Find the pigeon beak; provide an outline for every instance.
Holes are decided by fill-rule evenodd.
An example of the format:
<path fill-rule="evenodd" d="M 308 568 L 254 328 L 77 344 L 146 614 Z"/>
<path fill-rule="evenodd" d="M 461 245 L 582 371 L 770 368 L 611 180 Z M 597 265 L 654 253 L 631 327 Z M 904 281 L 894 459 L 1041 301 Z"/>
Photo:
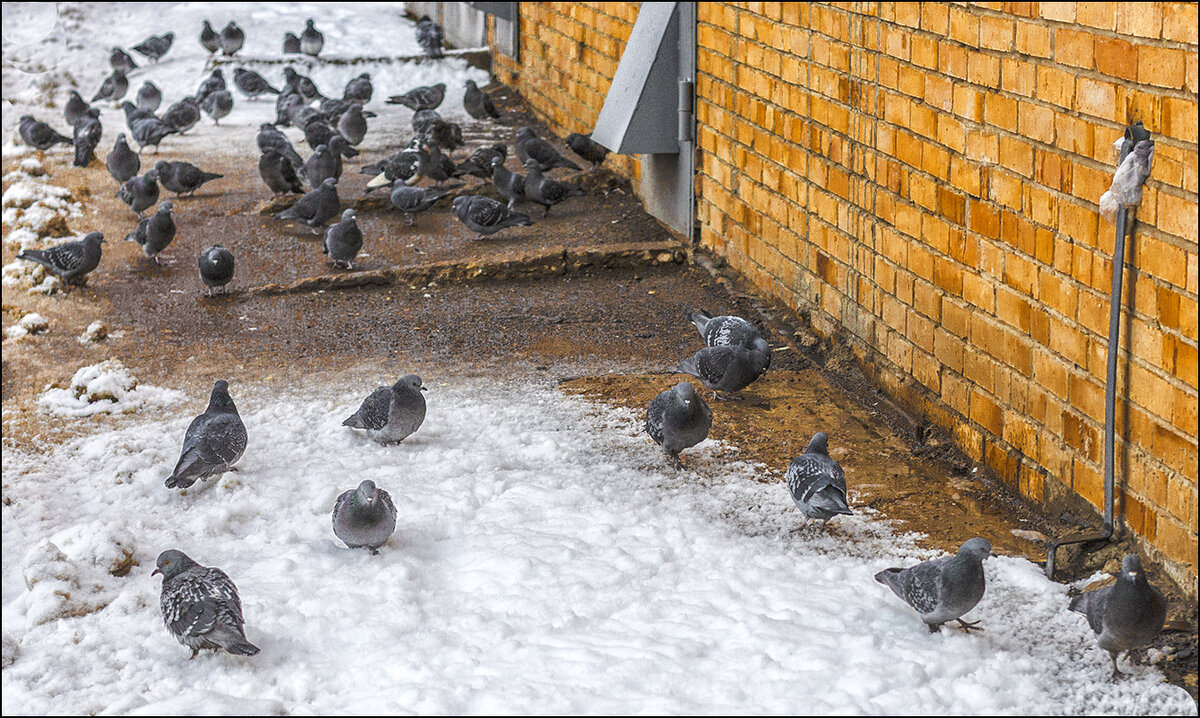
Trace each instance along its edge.
<path fill-rule="evenodd" d="M 385 173 L 382 172 L 367 183 L 367 188 L 373 188 L 383 186 L 390 184 L 390 180 L 388 180 Z"/>
<path fill-rule="evenodd" d="M 162 574 L 160 570 L 156 568 L 152 573 L 151 576 Z"/>
<path fill-rule="evenodd" d="M 420 389 L 422 391 L 427 391 L 427 387 L 423 386 L 421 386 Z"/>

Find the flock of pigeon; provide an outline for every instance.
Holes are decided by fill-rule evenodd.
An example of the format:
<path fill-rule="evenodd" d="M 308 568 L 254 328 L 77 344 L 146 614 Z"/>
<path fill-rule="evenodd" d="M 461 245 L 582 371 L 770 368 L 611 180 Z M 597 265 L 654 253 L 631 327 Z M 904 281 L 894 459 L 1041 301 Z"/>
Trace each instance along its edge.
<path fill-rule="evenodd" d="M 249 98 L 276 94 L 276 122 L 262 124 L 258 134 L 260 176 L 275 195 L 308 192 L 276 218 L 297 221 L 324 235 L 323 250 L 337 266 L 350 269 L 364 242 L 352 208 L 342 211 L 336 189 L 344 158 L 354 158 L 373 114 L 362 109 L 374 92 L 367 72 L 349 81 L 340 100 L 324 96 L 310 79 L 286 67 L 284 88 L 276 89 L 257 72 L 234 69 L 234 86 Z M 373 176 L 367 191 L 391 185 L 391 202 L 409 223 L 448 194 L 440 187 L 453 177 L 472 175 L 491 182 L 507 204 L 482 195 L 460 195 L 452 203 L 455 216 L 481 237 L 533 220 L 514 209 L 522 199 L 543 205 L 545 217 L 553 205 L 583 193 L 578 187 L 545 176 L 554 168 L 582 169 L 526 127 L 519 130 L 513 148 L 527 175 L 506 169 L 507 148 L 502 144 L 479 148 L 458 166 L 445 154 L 463 145 L 461 128 L 435 112 L 445 97 L 446 84 L 416 88 L 386 101 L 413 109 L 414 138 L 405 149 L 361 170 Z M 185 162 L 159 162 L 142 176 L 139 152 L 195 125 L 204 111 L 217 123 L 232 110 L 233 98 L 220 69 L 215 69 L 195 93 L 157 115 L 162 91 L 147 81 L 137 93 L 137 103 L 123 102 L 127 127 L 140 149 L 135 154 L 120 133 L 105 165 L 119 184 L 118 196 L 140 217 L 130 236 L 154 262 L 175 236 L 172 202 L 164 200 L 150 216 L 141 215 L 158 201 L 160 186 L 179 195 L 191 194 L 207 182 L 222 178 Z M 233 581 L 219 569 L 202 566 L 177 549 L 159 555 L 154 573 L 163 575 L 161 609 L 166 627 L 196 655 L 200 649 L 224 649 L 232 654 L 255 655 L 260 649 L 246 640 L 240 599 Z M 874 577 L 914 609 L 932 633 L 951 620 L 967 631 L 979 627 L 962 619 L 983 597 L 985 582 L 982 562 L 993 550 L 987 539 L 973 538 L 962 545 L 957 554 L 879 573 Z M 1161 592 L 1146 581 L 1137 555 L 1127 555 L 1115 584 L 1074 598 L 1069 608 L 1085 614 L 1102 647 L 1110 653 L 1116 678 L 1118 653 L 1148 644 L 1163 627 L 1166 604 Z M 706 346 L 678 363 L 678 371 L 694 376 L 716 397 L 745 389 L 770 367 L 772 350 L 755 326 L 741 317 L 689 313 Z M 178 463 L 164 484 L 181 489 L 231 470 L 247 447 L 247 432 L 224 380 L 215 383 L 207 409 L 189 424 Z M 828 454 L 828 435 L 818 432 L 784 475 L 794 503 L 805 517 L 826 523 L 837 515 L 850 515 L 843 469 Z M 420 428 L 427 409 L 420 377 L 410 374 L 371 393 L 343 424 L 383 443 L 399 443 Z M 678 469 L 680 452 L 707 439 L 714 415 L 690 382 L 683 382 L 657 395 L 647 407 L 645 429 Z M 397 511 L 388 493 L 369 480 L 339 495 L 331 515 L 334 534 L 348 546 L 378 552 L 396 530 Z M 61 142 L 75 145 L 75 166 L 90 165 L 101 134 L 98 111 L 73 92 L 64 112 L 75 133 L 70 139 L 28 115 L 21 119 L 19 133 L 26 143 L 43 150 Z M 103 236 L 94 231 L 80 240 L 17 255 L 42 265 L 69 285 L 98 267 Z M 209 292 L 230 282 L 236 265 L 231 251 L 214 244 L 199 255 L 199 273 Z M 109 58 L 114 70 L 91 101 L 119 101 L 126 93 L 134 60 L 118 47 Z M 218 34 L 206 20 L 199 40 L 209 52 L 233 56 L 244 44 L 245 33 L 232 21 Z M 310 19 L 303 33 L 285 35 L 283 52 L 319 55 L 325 40 Z M 466 111 L 478 120 L 499 116 L 489 96 L 468 80 L 463 100 Z M 442 28 L 424 16 L 417 27 L 418 41 L 429 57 L 442 57 Z M 608 152 L 582 134 L 567 137 L 568 147 L 596 167 Z M 152 36 L 132 49 L 155 62 L 169 51 L 175 35 Z M 277 126 L 300 127 L 313 154 L 305 161 Z M 415 187 L 421 179 L 433 180 L 434 188 Z"/>

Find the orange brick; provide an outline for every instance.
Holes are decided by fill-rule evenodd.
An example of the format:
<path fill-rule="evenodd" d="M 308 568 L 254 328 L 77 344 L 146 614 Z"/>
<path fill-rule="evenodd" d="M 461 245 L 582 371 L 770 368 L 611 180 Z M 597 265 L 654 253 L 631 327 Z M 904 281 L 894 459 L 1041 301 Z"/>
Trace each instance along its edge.
<path fill-rule="evenodd" d="M 955 41 L 971 47 L 977 47 L 979 43 L 980 21 L 977 15 L 967 8 L 951 7 L 949 15 L 950 29 L 950 37 Z"/>
<path fill-rule="evenodd" d="M 1007 17 L 986 15 L 981 18 L 980 23 L 979 44 L 983 48 L 1005 52 L 1010 51 L 1013 46 L 1015 22 Z"/>
<path fill-rule="evenodd" d="M 1098 118 L 1115 119 L 1119 114 L 1123 114 L 1117 105 L 1116 96 L 1116 87 L 1113 83 L 1094 80 L 1086 77 L 1078 77 L 1075 96 L 1075 109 Z"/>
<path fill-rule="evenodd" d="M 1055 30 L 1055 49 L 1054 58 L 1057 63 L 1090 69 L 1094 67 L 1094 34 L 1084 31 L 1077 31 L 1060 28 Z"/>
<path fill-rule="evenodd" d="M 1039 5 L 1039 13 L 1041 18 L 1063 22 L 1070 23 L 1075 21 L 1076 9 L 1076 2 L 1041 2 Z"/>
<path fill-rule="evenodd" d="M 1139 83 L 1171 88 L 1183 88 L 1185 81 L 1185 51 L 1171 48 L 1164 48 L 1149 46 L 1142 46 L 1138 52 L 1138 71 L 1137 78 Z"/>
<path fill-rule="evenodd" d="M 1015 39 L 1016 50 L 1023 54 L 1043 58 L 1049 58 L 1052 52 L 1049 28 L 1041 24 L 1029 22 L 1018 22 L 1016 26 Z"/>
<path fill-rule="evenodd" d="M 1163 97 L 1162 102 L 1162 134 L 1194 145 L 1197 141 L 1197 104 L 1194 98 L 1185 98 Z M 1193 162 L 1196 155 L 1192 154 Z"/>
<path fill-rule="evenodd" d="M 1197 4 L 1193 2 L 1172 2 L 1164 4 L 1162 20 L 1162 39 L 1181 42 L 1197 45 Z"/>
<path fill-rule="evenodd" d="M 1130 81 L 1138 81 L 1138 47 L 1132 43 L 1116 38 L 1097 37 L 1095 41 L 1095 62 L 1097 71 L 1110 76 Z"/>
<path fill-rule="evenodd" d="M 1116 10 L 1118 3 L 1114 2 L 1077 2 L 1075 21 L 1080 24 L 1107 30 L 1113 30 L 1116 25 Z"/>
<path fill-rule="evenodd" d="M 1117 8 L 1116 25 L 1116 31 L 1121 34 L 1147 38 L 1159 38 L 1162 32 L 1163 16 L 1163 9 L 1159 3 L 1120 3 Z"/>

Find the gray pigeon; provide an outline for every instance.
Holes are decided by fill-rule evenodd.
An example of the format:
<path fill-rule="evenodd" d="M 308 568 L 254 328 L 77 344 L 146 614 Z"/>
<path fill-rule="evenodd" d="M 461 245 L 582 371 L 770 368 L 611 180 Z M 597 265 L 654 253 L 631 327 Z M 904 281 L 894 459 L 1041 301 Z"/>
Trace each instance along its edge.
<path fill-rule="evenodd" d="M 106 156 L 106 166 L 109 172 L 120 185 L 137 175 L 141 166 L 140 157 L 129 148 L 124 132 L 117 135 L 113 150 Z"/>
<path fill-rule="evenodd" d="M 943 623 L 954 620 L 965 630 L 979 630 L 977 623 L 963 621 L 961 617 L 972 609 L 983 596 L 985 589 L 985 577 L 982 561 L 992 553 L 991 543 L 982 538 L 973 538 L 962 545 L 956 555 L 939 557 L 908 568 L 890 568 L 875 574 L 875 580 L 887 586 L 899 597 L 916 610 L 931 632 L 937 632 Z"/>
<path fill-rule="evenodd" d="M 106 100 L 119 101 L 126 93 L 128 89 L 128 80 L 124 71 L 115 68 L 112 73 L 103 81 L 101 86 L 91 101 Z"/>
<path fill-rule="evenodd" d="M 395 530 L 397 511 L 388 492 L 377 488 L 372 480 L 363 480 L 357 489 L 343 492 L 336 501 L 332 515 L 332 524 L 335 535 L 350 548 L 368 548 L 373 556 L 378 554 L 378 549 L 385 544 Z"/>
<path fill-rule="evenodd" d="M 28 115 L 20 117 L 18 132 L 25 144 L 44 151 L 58 143 L 73 144 L 72 138 L 62 135 L 46 124 Z"/>
<path fill-rule="evenodd" d="M 764 340 L 758 339 L 753 348 L 729 346 L 706 347 L 698 351 L 694 356 L 681 360 L 678 365 L 678 370 L 699 378 L 704 385 L 719 397 L 718 392 L 737 392 L 748 386 L 764 372 L 770 360 L 771 351 Z"/>
<path fill-rule="evenodd" d="M 140 109 L 146 110 L 150 112 L 155 112 L 161 104 L 162 98 L 161 90 L 152 82 L 147 80 L 138 91 L 136 98 L 136 106 Z"/>
<path fill-rule="evenodd" d="M 186 432 L 180 457 L 171 476 L 164 481 L 167 488 L 188 488 L 198 480 L 220 475 L 228 471 L 242 456 L 247 444 L 247 432 L 228 390 L 228 381 L 218 379 L 212 390 L 209 403 L 204 413 L 193 419 Z"/>
<path fill-rule="evenodd" d="M 603 164 L 609 150 L 591 139 L 590 134 L 571 133 L 565 139 L 565 143 L 579 156 L 592 164 L 593 168 Z"/>
<path fill-rule="evenodd" d="M 138 67 L 138 66 L 131 56 L 118 47 L 113 47 L 109 58 L 111 70 L 119 70 L 126 75 Z"/>
<path fill-rule="evenodd" d="M 504 204 L 488 197 L 477 195 L 466 195 L 455 198 L 452 205 L 458 219 L 471 230 L 478 233 L 481 237 L 493 234 L 505 228 L 520 225 L 529 226 L 533 224 L 530 218 L 526 215 L 512 211 Z"/>
<path fill-rule="evenodd" d="M 426 142 L 437 145 L 452 152 L 464 144 L 462 129 L 460 125 L 440 119 L 435 119 L 420 133 Z"/>
<path fill-rule="evenodd" d="M 574 196 L 581 196 L 585 193 L 577 186 L 544 177 L 537 161 L 531 158 L 525 162 L 527 173 L 524 184 L 526 198 L 533 202 L 540 204 L 544 207 L 544 217 L 548 215 L 550 207 L 567 199 Z"/>
<path fill-rule="evenodd" d="M 158 254 L 167 247 L 176 235 L 176 227 L 171 212 L 173 208 L 171 201 L 166 201 L 160 204 L 156 213 L 139 221 L 137 228 L 125 237 L 125 241 L 136 241 L 142 248 L 145 255 L 157 264 L 161 264 L 157 258 Z"/>
<path fill-rule="evenodd" d="M 701 310 L 689 312 L 687 316 L 697 328 L 706 346 L 740 346 L 750 349 L 754 347 L 756 340 L 761 338 L 758 329 L 750 322 L 737 316 L 725 315 L 714 317 L 709 313 Z"/>
<path fill-rule="evenodd" d="M 201 104 L 202 110 L 211 117 L 216 125 L 219 125 L 219 120 L 231 113 L 234 103 L 233 96 L 228 90 L 223 89 L 216 90 L 206 95 Z"/>
<path fill-rule="evenodd" d="M 276 103 L 276 118 L 273 124 L 279 126 L 289 126 L 294 124 L 293 118 L 298 111 L 306 107 L 306 102 L 300 93 L 293 88 L 285 87 L 277 98 Z"/>
<path fill-rule="evenodd" d="M 507 150 L 504 144 L 497 144 L 490 146 L 479 147 L 463 162 L 455 167 L 453 176 L 458 177 L 466 175 L 471 175 L 486 181 L 491 179 L 493 174 L 492 165 L 493 160 L 497 158 L 503 163 L 507 155 Z"/>
<path fill-rule="evenodd" d="M 339 133 L 352 145 L 356 146 L 360 144 L 364 138 L 367 130 L 367 124 L 362 112 L 361 105 L 353 104 L 338 119 L 337 128 Z"/>
<path fill-rule="evenodd" d="M 414 134 L 420 136 L 428 136 L 435 122 L 442 120 L 441 116 L 436 110 L 430 109 L 423 109 L 415 112 L 411 118 Z"/>
<path fill-rule="evenodd" d="M 235 261 L 233 253 L 220 245 L 214 245 L 201 252 L 198 262 L 200 276 L 207 289 L 209 296 L 212 296 L 212 288 L 225 288 L 233 278 L 235 267 Z"/>
<path fill-rule="evenodd" d="M 139 153 L 147 147 L 151 146 L 155 147 L 155 153 L 157 153 L 158 146 L 165 137 L 180 131 L 164 120 L 150 114 L 146 116 L 142 116 L 129 120 L 127 124 L 134 139 L 139 144 Z"/>
<path fill-rule="evenodd" d="M 373 85 L 369 73 L 363 73 L 348 81 L 344 90 L 343 99 L 348 100 L 360 105 L 368 103 L 371 99 L 373 95 Z"/>
<path fill-rule="evenodd" d="M 74 138 L 73 142 L 75 150 L 73 165 L 77 167 L 86 167 L 90 165 L 95 156 L 94 151 L 102 138 L 102 127 L 99 120 L 100 112 L 99 108 L 89 108 L 86 114 L 77 121 L 74 127 Z"/>
<path fill-rule="evenodd" d="M 323 34 L 316 30 L 313 19 L 306 20 L 306 27 L 300 36 L 301 53 L 314 57 L 318 56 L 323 48 L 324 42 L 324 38 Z"/>
<path fill-rule="evenodd" d="M 186 96 L 178 102 L 172 105 L 162 116 L 162 120 L 177 132 L 183 133 L 189 130 L 199 122 L 201 116 L 199 102 L 193 96 Z"/>
<path fill-rule="evenodd" d="M 192 659 L 203 649 L 224 650 L 231 654 L 253 656 L 261 649 L 246 640 L 241 603 L 235 584 L 224 572 L 216 568 L 199 565 L 180 550 L 163 551 L 158 557 L 152 575 L 161 574 L 163 578 L 160 605 L 165 625 L 180 643 L 192 649 Z"/>
<path fill-rule="evenodd" d="M 1069 609 L 1084 614 L 1097 637 L 1100 647 L 1109 653 L 1112 663 L 1114 680 L 1124 675 L 1116 666 L 1119 653 L 1147 645 L 1160 633 L 1165 621 L 1167 603 L 1161 591 L 1149 583 L 1142 569 L 1140 558 L 1135 554 L 1127 554 L 1123 559 L 1121 572 L 1116 583 L 1097 590 L 1086 592 L 1072 599 Z"/>
<path fill-rule="evenodd" d="M 152 35 L 141 43 L 132 47 L 132 49 L 149 58 L 151 61 L 156 62 L 169 51 L 174 39 L 174 32 L 168 32 L 163 35 L 159 36 Z"/>
<path fill-rule="evenodd" d="M 429 178 L 439 185 L 451 179 L 454 168 L 454 164 L 442 155 L 436 143 L 418 147 L 416 151 L 418 158 L 417 173 L 405 182 L 409 184 L 415 184 L 422 178 Z"/>
<path fill-rule="evenodd" d="M 788 468 L 785 477 L 788 488 L 796 505 L 807 518 L 820 520 L 825 524 L 836 515 L 849 515 L 853 513 L 847 505 L 845 475 L 840 465 L 829 456 L 827 446 L 828 437 L 823 431 L 812 436 L 804 454 L 792 460 Z"/>
<path fill-rule="evenodd" d="M 221 68 L 217 68 L 212 71 L 209 77 L 203 80 L 194 96 L 201 104 L 211 94 L 218 91 L 227 89 L 227 85 L 222 72 Z"/>
<path fill-rule="evenodd" d="M 425 54 L 434 58 L 443 58 L 443 29 L 439 24 L 430 19 L 428 15 L 423 15 L 416 26 L 416 34 L 418 43 L 422 48 Z"/>
<path fill-rule="evenodd" d="M 313 154 L 305 163 L 298 173 L 311 187 L 318 187 L 326 178 L 338 176 L 335 171 L 337 161 L 326 145 L 322 144 L 317 146 Z"/>
<path fill-rule="evenodd" d="M 405 214 L 405 224 L 412 225 L 416 214 L 428 210 L 438 201 L 447 196 L 448 192 L 408 186 L 400 182 L 394 184 L 390 197 L 393 206 Z"/>
<path fill-rule="evenodd" d="M 325 233 L 322 245 L 322 253 L 328 255 L 333 261 L 336 266 L 340 266 L 353 271 L 352 263 L 363 244 L 363 235 L 357 224 L 354 209 L 346 209 L 342 214 L 341 220 L 328 228 Z"/>
<path fill-rule="evenodd" d="M 270 123 L 262 123 L 257 136 L 257 143 L 260 150 L 264 152 L 273 150 L 283 155 L 292 163 L 293 167 L 297 169 L 303 166 L 304 162 L 284 134 Z"/>
<path fill-rule="evenodd" d="M 285 156 L 274 150 L 266 150 L 261 157 L 259 164 L 259 172 L 264 182 L 276 195 L 288 193 L 295 193 L 302 194 L 304 190 L 300 180 L 292 164 Z"/>
<path fill-rule="evenodd" d="M 101 243 L 106 243 L 101 232 L 91 232 L 80 240 L 66 242 L 44 250 L 28 249 L 17 254 L 17 258 L 38 263 L 66 284 L 77 284 L 98 266 L 101 256 Z"/>
<path fill-rule="evenodd" d="M 234 68 L 234 83 L 237 88 L 250 99 L 253 100 L 264 94 L 280 94 L 280 90 L 273 87 L 263 76 L 256 72 L 242 68 Z"/>
<path fill-rule="evenodd" d="M 277 214 L 276 219 L 294 219 L 308 226 L 318 233 L 327 222 L 338 215 L 340 208 L 340 201 L 337 194 L 337 178 L 326 178 L 321 185 L 303 196 L 291 207 Z"/>
<path fill-rule="evenodd" d="M 303 130 L 305 134 L 305 141 L 311 149 L 321 145 L 329 146 L 333 137 L 338 134 L 337 130 L 320 118 L 314 118 L 303 125 Z"/>
<path fill-rule="evenodd" d="M 499 194 L 507 199 L 507 206 L 511 211 L 517 203 L 525 198 L 525 184 L 527 178 L 523 175 L 511 172 L 504 164 L 504 158 L 494 157 L 492 161 L 492 184 Z"/>
<path fill-rule="evenodd" d="M 299 74 L 290 66 L 284 68 L 285 84 L 285 91 L 290 88 L 298 92 L 307 103 L 315 99 L 325 99 L 325 96 L 320 92 L 315 83 L 310 77 Z"/>
<path fill-rule="evenodd" d="M 531 158 L 539 164 L 541 170 L 545 172 L 557 167 L 581 170 L 579 166 L 570 160 L 564 157 L 549 143 L 537 137 L 529 127 L 522 127 L 518 131 L 514 146 L 517 157 L 524 167 Z"/>
<path fill-rule="evenodd" d="M 301 54 L 301 49 L 300 38 L 293 33 L 289 32 L 286 32 L 284 37 L 282 51 L 285 54 Z"/>
<path fill-rule="evenodd" d="M 678 453 L 705 440 L 711 427 L 712 412 L 702 398 L 697 395 L 689 382 L 680 382 L 674 388 L 659 393 L 652 401 L 647 410 L 645 427 L 648 433 L 662 447 L 676 468 L 682 468 Z"/>
<path fill-rule="evenodd" d="M 117 196 L 139 215 L 157 202 L 159 196 L 158 175 L 156 170 L 152 169 L 141 176 L 136 176 L 125 182 L 117 192 Z"/>
<path fill-rule="evenodd" d="M 421 392 L 426 390 L 419 376 L 411 374 L 402 377 L 390 387 L 379 387 L 366 398 L 355 413 L 343 421 L 343 426 L 364 429 L 369 437 L 382 443 L 399 443 L 416 431 L 422 425 L 426 412 L 426 402 Z"/>
<path fill-rule="evenodd" d="M 69 98 L 64 107 L 64 116 L 67 124 L 73 127 L 80 118 L 84 116 L 91 107 L 76 90 L 71 90 Z"/>
<path fill-rule="evenodd" d="M 463 102 L 464 108 L 471 117 L 478 120 L 501 117 L 488 94 L 479 89 L 474 81 L 467 80 Z"/>
<path fill-rule="evenodd" d="M 220 36 L 214 29 L 209 20 L 204 20 L 202 30 L 200 36 L 200 43 L 209 54 L 214 53 L 220 49 Z"/>
<path fill-rule="evenodd" d="M 155 166 L 159 176 L 159 180 L 163 187 L 177 195 L 191 195 L 203 185 L 210 181 L 221 178 L 225 175 L 207 172 L 189 163 L 181 161 L 170 162 L 164 161 L 158 161 Z"/>
<path fill-rule="evenodd" d="M 222 52 L 225 56 L 231 56 L 241 49 L 244 43 L 245 37 L 243 30 L 234 22 L 230 21 L 220 34 L 220 44 Z"/>
<path fill-rule="evenodd" d="M 360 173 L 375 175 L 367 184 L 367 191 L 392 184 L 398 180 L 405 182 L 416 176 L 420 160 L 415 149 L 405 149 L 376 163 L 363 166 Z"/>
<path fill-rule="evenodd" d="M 444 99 L 446 86 L 444 82 L 431 86 L 419 86 L 404 94 L 391 96 L 386 100 L 386 104 L 402 104 L 415 111 L 434 109 L 441 105 Z"/>
<path fill-rule="evenodd" d="M 1115 223 L 1117 211 L 1122 208 L 1135 206 L 1141 202 L 1143 184 L 1151 173 L 1154 151 L 1154 141 L 1144 140 L 1139 142 L 1121 163 L 1114 175 L 1110 188 L 1101 197 L 1099 202 L 1101 213 L 1107 221 Z"/>

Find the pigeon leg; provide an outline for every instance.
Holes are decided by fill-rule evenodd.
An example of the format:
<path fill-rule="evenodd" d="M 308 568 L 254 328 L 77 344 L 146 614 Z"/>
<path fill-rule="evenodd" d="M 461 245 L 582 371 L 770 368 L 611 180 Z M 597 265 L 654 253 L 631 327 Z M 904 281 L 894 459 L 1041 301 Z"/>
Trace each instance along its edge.
<path fill-rule="evenodd" d="M 192 653 L 188 660 L 192 660 L 198 655 L 199 651 L 199 649 L 192 648 Z"/>
<path fill-rule="evenodd" d="M 1112 663 L 1113 669 L 1110 681 L 1111 680 L 1115 682 L 1124 679 L 1128 675 L 1117 668 L 1117 653 L 1110 653 L 1110 657 Z"/>
<path fill-rule="evenodd" d="M 370 551 L 371 555 L 378 555 L 379 553 L 378 548 L 370 548 Z"/>
<path fill-rule="evenodd" d="M 926 624 L 928 629 L 930 633 L 935 633 L 939 632 L 941 624 Z"/>
<path fill-rule="evenodd" d="M 412 226 L 415 222 L 414 216 L 410 213 L 405 213 L 405 224 L 408 226 Z"/>
<path fill-rule="evenodd" d="M 966 622 L 960 618 L 956 620 L 962 630 L 966 632 L 977 631 L 983 631 L 984 629 L 978 626 L 979 621 L 971 622 Z"/>
<path fill-rule="evenodd" d="M 674 469 L 679 470 L 683 469 L 683 464 L 679 458 L 678 454 L 668 454 L 668 457 Z"/>

